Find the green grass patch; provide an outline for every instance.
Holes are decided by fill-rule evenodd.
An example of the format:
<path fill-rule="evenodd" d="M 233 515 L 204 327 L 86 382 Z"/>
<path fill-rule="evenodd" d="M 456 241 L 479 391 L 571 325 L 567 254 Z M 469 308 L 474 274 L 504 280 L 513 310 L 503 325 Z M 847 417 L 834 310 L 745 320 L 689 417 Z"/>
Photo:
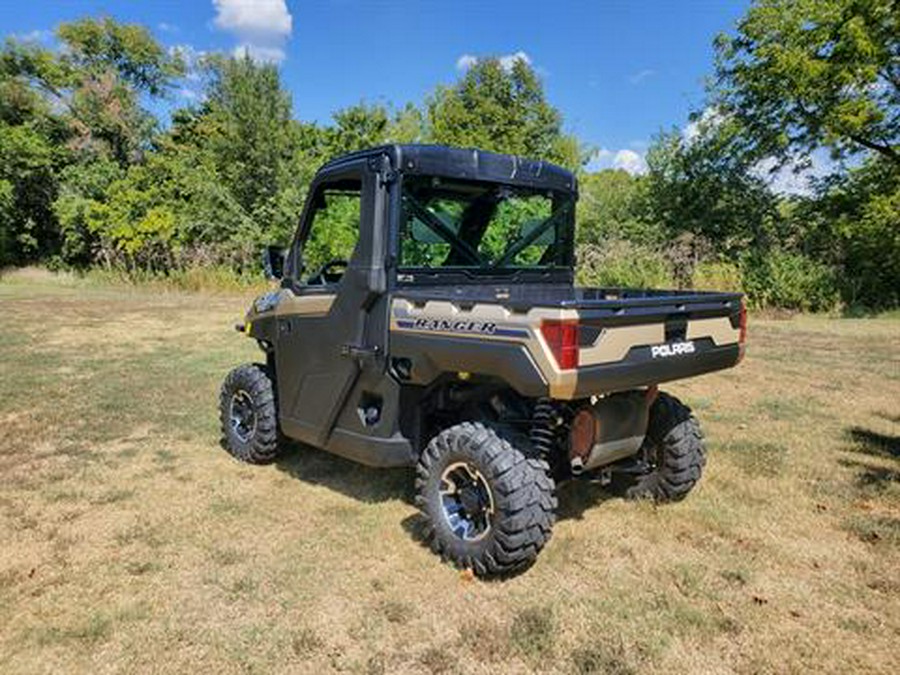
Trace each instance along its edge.
<path fill-rule="evenodd" d="M 863 541 L 875 547 L 888 547 L 895 548 L 900 546 L 900 519 L 888 516 L 868 514 L 858 514 L 847 518 L 844 522 L 844 528 Z"/>
<path fill-rule="evenodd" d="M 753 409 L 773 421 L 799 421 L 809 417 L 822 417 L 822 407 L 815 399 L 800 399 L 781 397 L 764 397 L 754 403 Z"/>
<path fill-rule="evenodd" d="M 779 476 L 784 472 L 788 459 L 788 449 L 780 443 L 747 440 L 727 442 L 719 447 L 747 476 L 762 478 L 771 478 Z"/>
<path fill-rule="evenodd" d="M 113 629 L 113 619 L 103 612 L 95 612 L 84 621 L 66 627 L 50 626 L 41 626 L 30 630 L 31 634 L 38 646 L 45 647 L 73 641 L 92 643 L 103 641 L 110 637 Z"/>
<path fill-rule="evenodd" d="M 632 675 L 638 672 L 637 668 L 632 664 L 630 657 L 623 646 L 619 643 L 608 644 L 602 638 L 598 643 L 576 648 L 570 656 L 574 672 L 580 675 Z"/>
<path fill-rule="evenodd" d="M 523 656 L 531 660 L 542 659 L 549 656 L 553 651 L 556 641 L 557 622 L 552 608 L 547 606 L 529 606 L 520 610 L 514 615 L 510 631 L 510 641 L 514 649 Z"/>

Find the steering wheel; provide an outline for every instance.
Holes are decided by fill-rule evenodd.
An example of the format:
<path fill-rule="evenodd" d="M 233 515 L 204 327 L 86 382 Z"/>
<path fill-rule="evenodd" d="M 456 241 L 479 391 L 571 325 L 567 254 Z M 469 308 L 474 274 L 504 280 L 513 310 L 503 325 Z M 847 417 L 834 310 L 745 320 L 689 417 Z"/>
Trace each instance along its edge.
<path fill-rule="evenodd" d="M 313 285 L 319 285 L 339 282 L 343 276 L 345 271 L 348 266 L 348 261 L 341 259 L 332 259 L 321 266 L 309 279 L 307 283 Z"/>

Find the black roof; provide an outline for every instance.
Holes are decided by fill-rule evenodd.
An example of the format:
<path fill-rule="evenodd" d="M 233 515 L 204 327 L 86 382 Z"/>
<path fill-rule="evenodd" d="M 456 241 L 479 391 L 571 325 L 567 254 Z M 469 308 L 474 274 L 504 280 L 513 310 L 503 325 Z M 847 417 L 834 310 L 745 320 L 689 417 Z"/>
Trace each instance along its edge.
<path fill-rule="evenodd" d="M 473 148 L 461 148 L 439 145 L 409 144 L 395 144 L 376 147 L 339 156 L 326 163 L 319 171 L 330 171 L 349 161 L 387 154 L 394 169 L 403 173 L 495 182 L 506 184 L 573 192 L 577 191 L 577 182 L 573 173 L 561 167 L 544 161 L 524 159 L 513 155 L 499 154 Z"/>

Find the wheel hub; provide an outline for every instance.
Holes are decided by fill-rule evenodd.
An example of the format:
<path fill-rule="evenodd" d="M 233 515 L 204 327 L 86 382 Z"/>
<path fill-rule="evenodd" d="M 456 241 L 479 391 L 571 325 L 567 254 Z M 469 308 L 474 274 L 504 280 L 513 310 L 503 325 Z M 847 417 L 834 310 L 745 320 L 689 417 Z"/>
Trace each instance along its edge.
<path fill-rule="evenodd" d="M 241 442 L 247 443 L 253 436 L 256 430 L 257 420 L 252 398 L 249 393 L 243 390 L 238 390 L 233 395 L 230 403 L 229 412 L 229 419 L 232 430 Z"/>
<path fill-rule="evenodd" d="M 447 523 L 454 534 L 465 541 L 478 541 L 490 532 L 494 509 L 493 497 L 486 479 L 477 468 L 467 462 L 459 462 L 450 465 L 443 471 L 439 491 L 442 509 Z"/>

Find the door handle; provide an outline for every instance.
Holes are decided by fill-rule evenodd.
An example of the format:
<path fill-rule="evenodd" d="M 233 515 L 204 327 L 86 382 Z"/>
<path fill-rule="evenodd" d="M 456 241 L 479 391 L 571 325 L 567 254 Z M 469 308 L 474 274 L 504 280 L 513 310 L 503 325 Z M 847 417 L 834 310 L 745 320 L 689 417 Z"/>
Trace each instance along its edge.
<path fill-rule="evenodd" d="M 380 353 L 378 346 L 364 346 L 352 344 L 345 344 L 341 346 L 341 355 L 356 359 L 361 362 L 374 360 Z"/>

